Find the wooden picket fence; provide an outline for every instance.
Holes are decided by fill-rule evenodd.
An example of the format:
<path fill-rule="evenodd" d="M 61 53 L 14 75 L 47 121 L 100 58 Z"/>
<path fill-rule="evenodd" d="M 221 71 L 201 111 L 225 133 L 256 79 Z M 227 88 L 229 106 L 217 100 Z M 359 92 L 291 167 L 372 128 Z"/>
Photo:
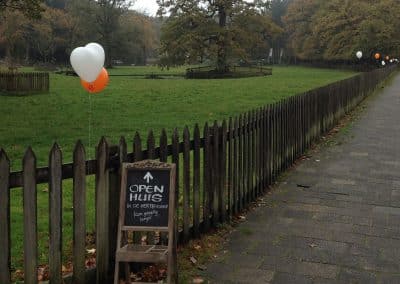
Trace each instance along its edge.
<path fill-rule="evenodd" d="M 121 163 L 153 158 L 177 164 L 176 190 L 177 200 L 182 200 L 178 205 L 179 241 L 183 243 L 204 233 L 223 222 L 228 222 L 266 191 L 282 172 L 289 168 L 310 146 L 313 142 L 336 125 L 338 120 L 372 92 L 378 84 L 394 71 L 395 66 L 358 75 L 245 113 L 221 123 L 205 124 L 202 129 L 196 124 L 191 135 L 188 127 L 184 127 L 182 140 L 177 130 L 173 131 L 170 145 L 165 129 L 161 133 L 157 148 L 153 132 L 149 132 L 145 142 L 137 132 L 129 148 L 133 149 L 129 154 L 126 139 L 121 138 L 119 145 L 110 146 L 103 137 L 96 147 L 96 160 L 86 160 L 84 146 L 78 141 L 75 147 L 72 163 L 63 164 L 61 149 L 55 144 L 50 152 L 48 167 L 38 168 L 33 150 L 29 147 L 24 155 L 22 171 L 10 172 L 10 163 L 5 152 L 0 150 L 0 283 L 10 283 L 10 189 L 23 188 L 24 263 L 25 283 L 37 283 L 38 252 L 37 219 L 37 184 L 49 183 L 49 268 L 51 283 L 61 283 L 62 275 L 62 180 L 73 179 L 73 274 L 69 279 L 74 283 L 108 283 L 112 277 L 116 244 Z M 86 209 L 86 178 L 95 174 L 96 240 L 96 269 L 88 272 L 85 267 Z"/>
<path fill-rule="evenodd" d="M 27 93 L 34 92 L 49 92 L 49 73 L 43 72 L 0 72 L 0 91 L 16 93 L 21 92 Z"/>

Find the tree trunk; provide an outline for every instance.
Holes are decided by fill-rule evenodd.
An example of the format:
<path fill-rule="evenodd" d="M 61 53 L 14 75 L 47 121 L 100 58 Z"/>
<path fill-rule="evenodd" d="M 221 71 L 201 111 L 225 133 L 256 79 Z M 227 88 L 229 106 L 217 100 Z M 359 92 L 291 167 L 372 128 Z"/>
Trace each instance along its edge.
<path fill-rule="evenodd" d="M 112 68 L 112 58 L 111 45 L 108 34 L 107 37 L 104 38 L 104 42 L 105 56 L 105 64 L 106 68 Z"/>
<path fill-rule="evenodd" d="M 142 46 L 143 56 L 143 65 L 146 66 L 147 62 L 147 50 L 145 45 Z"/>
<path fill-rule="evenodd" d="M 30 59 L 30 48 L 29 44 L 26 44 L 25 51 L 25 64 L 27 64 L 28 66 Z"/>
<path fill-rule="evenodd" d="M 218 45 L 217 62 L 217 71 L 221 73 L 224 73 L 228 71 L 227 62 L 227 57 L 226 53 L 227 47 L 226 39 L 227 41 L 226 32 L 226 23 L 227 17 L 225 7 L 221 5 L 221 6 L 218 7 L 219 25 L 221 29 L 220 36 L 219 34 L 217 45 Z"/>

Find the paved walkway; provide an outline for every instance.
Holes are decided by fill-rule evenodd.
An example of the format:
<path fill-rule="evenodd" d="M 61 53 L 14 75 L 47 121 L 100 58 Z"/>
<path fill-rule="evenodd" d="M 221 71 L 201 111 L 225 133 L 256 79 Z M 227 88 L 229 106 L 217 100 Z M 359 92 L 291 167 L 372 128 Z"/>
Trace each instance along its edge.
<path fill-rule="evenodd" d="M 230 237 L 225 253 L 221 253 L 212 264 L 208 265 L 206 276 L 213 283 L 400 283 L 400 76 L 398 75 L 380 94 L 375 95 L 366 102 L 367 107 L 347 133 L 341 134 L 335 139 L 336 145 L 323 148 L 295 169 L 289 172 L 284 180 L 264 200 L 266 205 L 258 208 L 249 214 L 246 221 L 236 228 Z"/>

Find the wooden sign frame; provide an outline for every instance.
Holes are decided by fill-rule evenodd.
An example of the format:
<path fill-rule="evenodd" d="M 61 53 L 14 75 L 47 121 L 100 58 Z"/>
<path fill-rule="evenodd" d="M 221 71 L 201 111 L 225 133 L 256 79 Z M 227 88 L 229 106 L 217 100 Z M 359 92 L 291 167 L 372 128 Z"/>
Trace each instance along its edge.
<path fill-rule="evenodd" d="M 134 163 L 122 163 L 120 205 L 118 231 L 116 253 L 116 257 L 114 281 L 115 284 L 119 284 L 119 263 L 123 262 L 127 263 L 131 262 L 162 263 L 167 263 L 167 283 L 177 283 L 177 254 L 176 249 L 177 245 L 176 230 L 176 196 L 175 192 L 176 176 L 176 164 L 165 163 L 154 160 L 146 160 Z M 128 172 L 131 170 L 146 172 L 154 172 L 165 171 L 169 172 L 169 186 L 168 209 L 168 227 L 142 226 L 125 226 L 126 200 L 127 184 Z M 168 233 L 168 246 L 154 245 L 124 244 L 121 248 L 123 233 L 128 231 L 137 232 L 146 232 L 155 231 Z M 129 283 L 131 283 L 129 278 Z"/>

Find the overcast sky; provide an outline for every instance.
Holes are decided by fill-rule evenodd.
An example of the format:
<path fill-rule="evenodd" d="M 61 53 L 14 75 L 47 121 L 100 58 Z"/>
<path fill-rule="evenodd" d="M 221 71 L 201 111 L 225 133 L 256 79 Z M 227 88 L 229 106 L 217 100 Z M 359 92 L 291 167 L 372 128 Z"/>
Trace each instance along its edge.
<path fill-rule="evenodd" d="M 139 11 L 144 12 L 149 15 L 153 16 L 156 14 L 158 7 L 157 3 L 156 5 L 156 0 L 136 0 L 135 4 L 133 8 L 134 9 Z"/>
<path fill-rule="evenodd" d="M 157 6 L 156 0 L 136 0 L 135 4 L 133 7 L 134 10 L 137 10 L 141 12 L 145 12 L 147 14 L 151 16 L 155 16 L 158 9 L 158 4 Z M 255 0 L 245 0 L 248 2 L 252 2 Z"/>

